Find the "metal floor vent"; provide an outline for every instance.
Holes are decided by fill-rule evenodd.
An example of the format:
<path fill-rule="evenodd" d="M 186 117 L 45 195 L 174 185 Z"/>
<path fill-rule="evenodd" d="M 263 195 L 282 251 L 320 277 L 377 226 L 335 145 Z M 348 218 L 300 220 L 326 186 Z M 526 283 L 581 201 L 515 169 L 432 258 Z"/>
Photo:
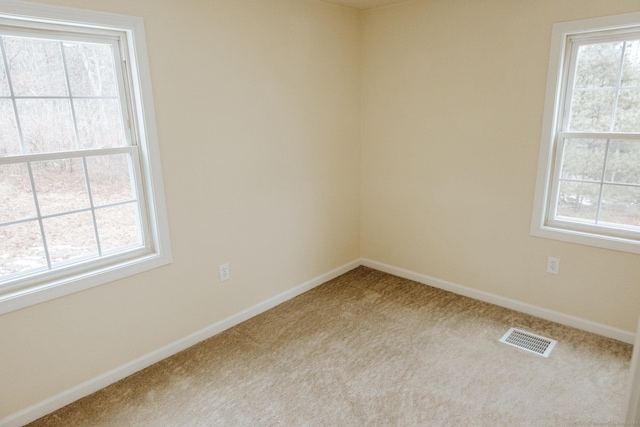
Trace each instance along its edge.
<path fill-rule="evenodd" d="M 512 327 L 499 341 L 536 354 L 548 357 L 557 342 L 557 341 L 520 330 Z"/>

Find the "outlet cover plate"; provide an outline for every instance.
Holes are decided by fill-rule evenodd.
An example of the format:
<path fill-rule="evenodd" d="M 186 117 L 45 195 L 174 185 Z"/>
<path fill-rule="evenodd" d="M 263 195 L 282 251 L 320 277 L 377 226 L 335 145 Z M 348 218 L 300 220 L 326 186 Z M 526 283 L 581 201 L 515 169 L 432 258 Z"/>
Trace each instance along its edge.
<path fill-rule="evenodd" d="M 560 258 L 550 257 L 548 258 L 547 267 L 547 272 L 553 274 L 559 274 L 559 270 Z"/>
<path fill-rule="evenodd" d="M 224 263 L 219 266 L 219 271 L 220 281 L 225 281 L 229 279 L 230 277 L 229 263 Z"/>

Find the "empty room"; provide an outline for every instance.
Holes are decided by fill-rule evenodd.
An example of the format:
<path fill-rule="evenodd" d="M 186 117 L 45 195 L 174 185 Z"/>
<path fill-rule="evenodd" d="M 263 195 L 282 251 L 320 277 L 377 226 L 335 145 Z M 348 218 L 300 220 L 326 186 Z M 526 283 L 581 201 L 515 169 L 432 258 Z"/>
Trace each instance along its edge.
<path fill-rule="evenodd" d="M 477 425 L 632 425 L 639 413 L 636 337 L 640 312 L 640 4 L 635 0 L 243 0 L 0 0 L 0 427 L 32 426 Z"/>

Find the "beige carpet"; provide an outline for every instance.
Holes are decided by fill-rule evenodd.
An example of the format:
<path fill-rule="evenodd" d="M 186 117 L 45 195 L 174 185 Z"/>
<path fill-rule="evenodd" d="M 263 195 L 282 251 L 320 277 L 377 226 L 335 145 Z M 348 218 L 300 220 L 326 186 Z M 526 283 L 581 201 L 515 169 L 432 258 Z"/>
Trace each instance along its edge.
<path fill-rule="evenodd" d="M 355 270 L 35 422 L 29 426 L 475 426 L 557 426 L 620 422 L 632 346 L 408 281 L 361 266 Z M 511 327 L 517 327 L 559 341 L 548 359 L 499 343 L 498 339 Z"/>

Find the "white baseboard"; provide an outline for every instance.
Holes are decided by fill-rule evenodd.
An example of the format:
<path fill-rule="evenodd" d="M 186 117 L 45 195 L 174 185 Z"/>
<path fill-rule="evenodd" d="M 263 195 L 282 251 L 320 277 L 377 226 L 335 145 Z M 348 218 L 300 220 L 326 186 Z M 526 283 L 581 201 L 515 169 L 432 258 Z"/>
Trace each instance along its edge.
<path fill-rule="evenodd" d="M 298 286 L 222 320 L 125 364 L 33 405 L 0 420 L 0 427 L 20 427 L 97 391 L 147 367 L 190 347 L 297 296 L 341 275 L 359 266 L 360 260 L 355 260 L 310 280 Z"/>
<path fill-rule="evenodd" d="M 123 365 L 6 417 L 0 420 L 0 427 L 20 427 L 118 381 L 128 376 L 232 327 L 301 294 L 308 291 L 361 265 L 461 295 L 514 310 L 621 341 L 633 344 L 635 337 L 634 333 L 536 306 L 453 283 L 364 258 L 353 261 L 308 281 L 298 286 L 193 333 Z"/>
<path fill-rule="evenodd" d="M 372 260 L 363 258 L 360 264 L 368 267 L 427 285 L 454 293 L 538 317 L 547 320 L 628 343 L 633 344 L 635 337 L 634 333 L 588 320 L 576 317 L 493 294 L 446 281 Z"/>

